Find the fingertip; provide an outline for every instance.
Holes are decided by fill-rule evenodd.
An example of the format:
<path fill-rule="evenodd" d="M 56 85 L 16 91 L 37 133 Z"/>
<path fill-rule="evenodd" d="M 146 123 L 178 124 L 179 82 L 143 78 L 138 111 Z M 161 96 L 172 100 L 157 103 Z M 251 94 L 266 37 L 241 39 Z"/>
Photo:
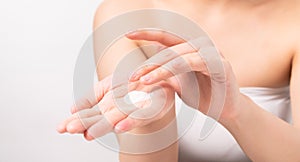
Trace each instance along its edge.
<path fill-rule="evenodd" d="M 134 39 L 138 34 L 138 32 L 136 31 L 132 31 L 134 32 L 130 32 L 125 35 L 126 37 L 130 39 Z"/>
<path fill-rule="evenodd" d="M 70 110 L 71 114 L 74 114 L 78 112 L 77 107 L 76 109 L 76 105 L 73 105 Z"/>
<path fill-rule="evenodd" d="M 137 76 L 134 72 L 129 78 L 129 81 L 132 82 L 133 82 L 137 81 Z"/>
<path fill-rule="evenodd" d="M 129 79 L 129 82 L 136 82 L 138 80 L 134 79 Z"/>
<path fill-rule="evenodd" d="M 84 137 L 87 141 L 91 141 L 95 139 L 94 138 L 90 136 L 86 136 Z"/>
<path fill-rule="evenodd" d="M 94 137 L 89 135 L 87 131 L 84 133 L 84 137 L 87 141 L 91 141 L 94 140 Z"/>
<path fill-rule="evenodd" d="M 56 131 L 59 133 L 61 133 L 61 134 L 66 132 L 65 126 L 61 124 L 60 124 L 56 127 Z"/>

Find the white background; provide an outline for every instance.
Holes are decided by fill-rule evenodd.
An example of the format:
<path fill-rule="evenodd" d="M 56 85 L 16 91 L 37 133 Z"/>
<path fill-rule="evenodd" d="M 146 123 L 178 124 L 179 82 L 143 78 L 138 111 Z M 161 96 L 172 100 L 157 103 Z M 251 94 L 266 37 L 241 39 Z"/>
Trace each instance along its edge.
<path fill-rule="evenodd" d="M 76 1 L 68 0 L 16 0 L 6 1 L 2 0 L 0 3 L 0 162 L 94 162 L 107 161 L 111 162 L 118 161 L 117 153 L 113 152 L 94 142 L 86 142 L 81 135 L 60 135 L 55 131 L 57 124 L 69 115 L 69 108 L 73 101 L 72 79 L 76 60 L 82 45 L 92 32 L 92 24 L 94 13 L 101 0 Z"/>

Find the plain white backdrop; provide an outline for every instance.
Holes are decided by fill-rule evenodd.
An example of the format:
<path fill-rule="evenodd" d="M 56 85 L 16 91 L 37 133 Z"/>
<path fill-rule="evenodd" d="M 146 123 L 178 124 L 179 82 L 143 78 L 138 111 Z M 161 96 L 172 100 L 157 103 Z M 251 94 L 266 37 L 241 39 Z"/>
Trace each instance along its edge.
<path fill-rule="evenodd" d="M 0 162 L 83 162 L 98 162 L 102 161 L 109 162 L 113 162 L 118 161 L 118 154 L 107 149 L 95 142 L 86 142 L 81 135 L 60 135 L 55 130 L 58 123 L 70 115 L 69 109 L 73 101 L 72 79 L 74 70 L 75 63 L 81 47 L 92 31 L 92 23 L 95 10 L 101 2 L 101 0 L 78 1 L 64 0 L 29 0 L 25 1 L 21 0 L 4 1 L 0 1 Z"/>

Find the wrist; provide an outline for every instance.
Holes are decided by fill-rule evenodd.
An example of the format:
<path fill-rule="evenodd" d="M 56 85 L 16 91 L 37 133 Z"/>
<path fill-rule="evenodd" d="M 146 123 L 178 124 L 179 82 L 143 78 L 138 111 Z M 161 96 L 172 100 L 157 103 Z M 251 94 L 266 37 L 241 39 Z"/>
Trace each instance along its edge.
<path fill-rule="evenodd" d="M 124 159 L 131 159 L 126 161 L 135 161 L 135 159 L 140 159 L 136 161 L 150 161 L 157 158 L 173 158 L 177 157 L 177 142 L 176 142 L 178 138 L 177 133 L 177 127 L 175 110 L 173 107 L 164 117 L 147 125 L 140 127 L 134 129 L 126 133 L 118 134 L 118 140 L 120 148 L 120 160 L 124 162 Z M 163 154 L 170 154 L 170 156 L 166 156 Z M 175 161 L 174 159 L 169 161 Z"/>
<path fill-rule="evenodd" d="M 243 118 L 244 114 L 249 114 L 245 111 L 249 110 L 246 108 L 253 103 L 251 99 L 247 96 L 240 93 L 236 99 L 236 102 L 229 108 L 227 108 L 231 111 L 226 111 L 226 113 L 222 113 L 221 117 L 220 117 L 219 121 L 222 125 L 228 129 L 229 129 L 232 127 L 237 127 L 239 122 L 239 120 Z"/>

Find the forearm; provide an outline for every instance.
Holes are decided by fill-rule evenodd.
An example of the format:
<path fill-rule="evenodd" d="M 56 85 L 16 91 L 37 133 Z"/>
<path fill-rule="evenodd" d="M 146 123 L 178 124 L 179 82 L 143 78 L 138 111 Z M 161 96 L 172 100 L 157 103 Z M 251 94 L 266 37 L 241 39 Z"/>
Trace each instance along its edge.
<path fill-rule="evenodd" d="M 225 119 L 221 119 L 220 122 L 231 132 L 242 148 L 247 155 L 254 161 L 269 161 L 273 162 L 276 161 L 280 162 L 285 161 L 300 161 L 300 156 L 299 152 L 300 148 L 300 130 L 296 128 L 261 108 L 248 98 L 246 96 L 242 96 L 241 102 L 237 113 L 229 118 Z"/>
<path fill-rule="evenodd" d="M 161 119 L 146 126 L 139 128 L 137 128 L 125 134 L 121 134 L 118 136 L 120 147 L 120 152 L 119 156 L 121 162 L 154 162 L 152 161 L 159 162 L 178 162 L 178 154 L 177 131 L 177 127 L 175 118 L 174 105 L 173 108 Z"/>
<path fill-rule="evenodd" d="M 177 130 L 175 118 L 175 109 L 173 105 L 165 116 L 158 120 L 146 126 L 141 127 L 135 129 L 128 133 L 118 135 L 118 137 L 120 148 L 120 162 L 133 162 L 135 161 L 140 162 L 155 161 L 159 162 L 160 161 L 165 162 L 163 161 L 173 162 L 177 161 L 178 153 L 178 145 L 175 141 L 177 140 Z M 138 48 L 132 44 L 128 43 L 128 40 L 123 39 L 118 42 L 112 48 L 108 50 L 107 54 L 102 57 L 102 60 L 98 61 L 97 70 L 98 77 L 100 80 L 109 75 L 114 73 L 119 75 L 119 73 L 124 74 L 131 71 L 139 65 L 143 63 L 147 58 L 143 54 Z M 173 96 L 172 101 L 174 101 L 174 91 L 168 91 L 170 96 Z M 96 55 L 96 60 L 101 57 Z M 136 50 L 133 55 L 132 50 Z M 118 66 L 123 68 L 115 68 Z M 131 53 L 127 56 L 126 53 Z M 118 75 L 114 76 L 118 78 Z M 171 122 L 173 124 L 170 126 Z M 165 139 L 161 141 L 160 139 Z"/>

